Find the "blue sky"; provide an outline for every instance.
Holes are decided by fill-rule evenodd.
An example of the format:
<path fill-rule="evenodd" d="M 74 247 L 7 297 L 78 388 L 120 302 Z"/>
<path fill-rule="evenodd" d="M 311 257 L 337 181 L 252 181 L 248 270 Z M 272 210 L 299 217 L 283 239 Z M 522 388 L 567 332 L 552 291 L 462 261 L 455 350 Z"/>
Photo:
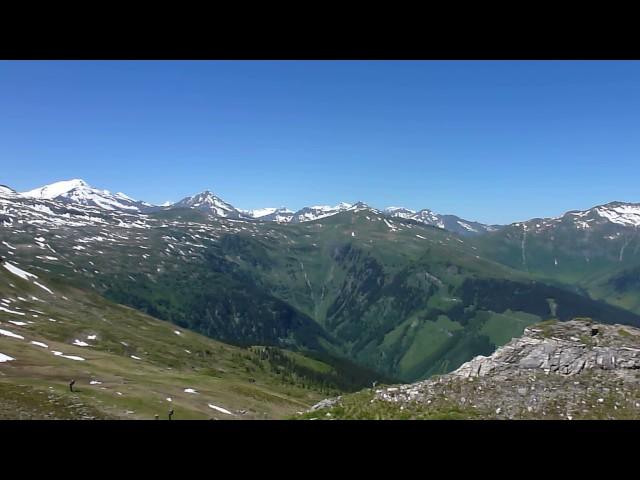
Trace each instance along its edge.
<path fill-rule="evenodd" d="M 498 61 L 321 61 L 63 62 L 1 61 L 0 66 L 0 182 L 22 191 L 63 179 L 82 178 L 95 187 L 124 192 L 135 198 L 160 203 L 209 189 L 241 209 L 285 205 L 293 209 L 308 205 L 362 200 L 375 207 L 404 206 L 414 209 L 426 208 L 489 223 L 506 223 L 538 216 L 550 216 L 615 200 L 640 202 L 640 62 Z"/>

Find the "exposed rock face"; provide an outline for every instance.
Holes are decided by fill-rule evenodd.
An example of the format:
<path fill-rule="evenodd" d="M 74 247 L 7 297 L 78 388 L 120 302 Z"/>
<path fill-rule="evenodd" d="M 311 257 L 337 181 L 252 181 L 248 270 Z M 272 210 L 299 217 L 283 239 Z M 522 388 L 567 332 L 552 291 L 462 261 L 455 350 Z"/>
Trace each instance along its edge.
<path fill-rule="evenodd" d="M 347 410 L 357 412 L 358 418 L 446 418 L 454 411 L 458 418 L 499 419 L 640 419 L 640 329 L 628 326 L 596 324 L 589 319 L 576 319 L 566 322 L 545 322 L 525 329 L 523 336 L 513 340 L 487 357 L 479 356 L 461 366 L 452 373 L 411 384 L 394 386 L 373 391 L 362 401 L 348 403 L 349 397 L 328 402 L 315 409 L 347 404 Z"/>
<path fill-rule="evenodd" d="M 513 340 L 488 357 L 479 356 L 466 363 L 450 374 L 417 383 L 377 390 L 374 399 L 403 404 L 417 403 L 427 407 L 445 404 L 478 412 L 480 418 L 640 418 L 640 329 L 627 326 L 596 324 L 588 319 L 577 319 L 567 322 L 545 323 L 525 329 L 523 336 Z"/>
<path fill-rule="evenodd" d="M 310 408 L 309 411 L 314 411 L 326 408 L 330 408 L 338 404 L 340 401 L 342 397 L 341 398 L 340 396 L 335 398 L 325 399 L 319 402 Z"/>
<path fill-rule="evenodd" d="M 491 375 L 498 376 L 517 374 L 519 370 L 541 370 L 545 373 L 554 373 L 566 375 L 576 375 L 585 370 L 614 370 L 616 374 L 625 375 L 625 370 L 640 369 L 640 331 L 634 328 L 617 325 L 598 325 L 585 321 L 574 320 L 566 323 L 559 323 L 543 327 L 525 329 L 523 337 L 516 339 L 499 349 L 489 357 L 477 357 L 458 368 L 452 375 L 470 377 Z"/>

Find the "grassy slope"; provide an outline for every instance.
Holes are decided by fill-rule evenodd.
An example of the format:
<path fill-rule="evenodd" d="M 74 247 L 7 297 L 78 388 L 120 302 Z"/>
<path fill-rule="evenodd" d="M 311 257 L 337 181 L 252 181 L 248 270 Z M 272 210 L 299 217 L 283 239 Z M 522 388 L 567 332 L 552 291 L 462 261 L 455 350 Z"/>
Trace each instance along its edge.
<path fill-rule="evenodd" d="M 399 404 L 375 398 L 374 390 L 367 390 L 343 396 L 340 403 L 331 407 L 295 415 L 290 418 L 302 420 L 493 420 L 500 419 L 494 408 L 473 406 L 468 402 L 461 404 L 460 397 L 471 399 L 477 393 L 473 390 L 479 386 L 477 381 L 469 382 L 465 380 L 443 384 L 439 392 L 429 404 L 413 402 Z M 570 417 L 575 420 L 638 420 L 640 416 L 639 408 L 635 406 L 640 400 L 637 390 L 629 397 L 625 398 L 615 390 L 620 385 L 610 379 L 584 377 L 580 378 L 583 386 L 579 394 L 584 404 L 582 409 L 573 409 Z M 544 414 L 524 410 L 514 419 L 523 420 L 567 420 L 566 404 L 561 401 L 557 403 L 549 403 Z M 539 385 L 546 384 L 547 388 L 567 389 L 567 383 L 573 384 L 573 380 L 539 377 Z M 484 386 L 491 391 L 487 395 L 495 397 L 495 405 L 501 405 L 500 387 L 489 383 Z"/>
<path fill-rule="evenodd" d="M 298 378 L 294 372 L 314 371 L 321 379 L 328 375 L 341 377 L 335 368 L 325 363 L 298 355 L 292 356 L 293 368 L 283 369 L 262 359 L 254 351 L 230 346 L 148 316 L 130 308 L 114 304 L 92 293 L 80 290 L 40 277 L 38 281 L 54 291 L 52 295 L 32 283 L 18 278 L 0 266 L 0 299 L 14 300 L 1 306 L 24 315 L 0 311 L 0 329 L 25 337 L 23 340 L 0 334 L 0 352 L 16 360 L 0 363 L 0 418 L 121 418 L 152 419 L 156 414 L 164 418 L 173 406 L 176 419 L 241 418 L 280 418 L 304 409 L 336 388 L 329 380 L 323 385 Z M 232 411 L 236 416 L 226 415 L 208 407 L 209 403 Z M 81 361 L 55 356 L 52 351 L 85 358 Z M 76 379 L 75 393 L 69 393 L 69 379 Z M 89 343 L 86 347 L 71 345 L 77 339 Z M 33 345 L 30 341 L 44 342 L 49 348 Z M 185 388 L 194 388 L 199 394 L 184 393 Z M 9 321 L 23 322 L 28 325 L 16 325 Z M 103 382 L 91 386 L 91 380 Z M 95 340 L 86 339 L 95 335 Z"/>

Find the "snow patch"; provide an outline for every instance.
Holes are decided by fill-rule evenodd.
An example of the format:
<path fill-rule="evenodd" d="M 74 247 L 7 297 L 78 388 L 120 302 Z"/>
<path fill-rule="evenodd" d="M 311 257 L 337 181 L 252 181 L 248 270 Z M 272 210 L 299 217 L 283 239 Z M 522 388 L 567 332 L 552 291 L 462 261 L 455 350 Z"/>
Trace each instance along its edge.
<path fill-rule="evenodd" d="M 2 353 L 0 353 L 0 363 L 6 362 L 8 361 L 12 361 L 16 359 L 14 358 L 9 356 Z"/>
<path fill-rule="evenodd" d="M 3 311 L 11 314 L 23 316 L 26 314 L 24 313 L 11 310 L 10 310 L 2 306 L 0 306 L 0 311 Z"/>
<path fill-rule="evenodd" d="M 77 361 L 84 361 L 86 360 L 82 357 L 71 355 L 65 355 L 61 352 L 57 351 L 52 351 L 53 354 L 60 357 Z"/>
<path fill-rule="evenodd" d="M 5 261 L 3 265 L 8 271 L 15 275 L 16 275 L 25 280 L 27 280 L 31 277 L 35 278 L 39 278 L 35 275 L 27 272 L 10 263 Z"/>
<path fill-rule="evenodd" d="M 6 336 L 19 339 L 24 340 L 24 337 L 20 335 L 14 333 L 7 330 L 0 329 L 0 335 Z"/>
<path fill-rule="evenodd" d="M 637 227 L 640 226 L 640 205 L 625 204 L 621 205 L 599 207 L 594 210 L 602 217 L 610 221 L 610 222 L 626 226 L 633 226 Z"/>
<path fill-rule="evenodd" d="M 221 407 L 216 406 L 212 404 L 208 404 L 209 407 L 216 410 L 226 414 L 229 415 L 234 415 L 234 414 L 227 410 Z"/>
<path fill-rule="evenodd" d="M 33 283 L 37 286 L 41 288 L 51 294 L 53 294 L 53 293 L 50 289 L 43 285 L 35 281 Z"/>

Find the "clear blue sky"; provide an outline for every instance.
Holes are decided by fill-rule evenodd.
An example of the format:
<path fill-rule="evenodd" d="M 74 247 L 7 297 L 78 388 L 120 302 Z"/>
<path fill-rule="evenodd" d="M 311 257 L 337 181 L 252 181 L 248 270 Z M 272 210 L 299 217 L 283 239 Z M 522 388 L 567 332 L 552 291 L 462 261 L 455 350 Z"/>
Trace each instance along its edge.
<path fill-rule="evenodd" d="M 397 206 L 431 209 L 489 223 L 505 223 L 537 216 L 550 216 L 615 200 L 640 202 L 640 62 L 545 62 L 323 61 L 79 62 L 4 62 L 0 62 L 0 181 L 22 191 L 63 179 L 82 178 L 93 185 L 156 203 L 181 198 L 208 188 L 241 209 L 285 205 L 293 209 L 311 204 L 364 201 L 376 207 Z"/>

